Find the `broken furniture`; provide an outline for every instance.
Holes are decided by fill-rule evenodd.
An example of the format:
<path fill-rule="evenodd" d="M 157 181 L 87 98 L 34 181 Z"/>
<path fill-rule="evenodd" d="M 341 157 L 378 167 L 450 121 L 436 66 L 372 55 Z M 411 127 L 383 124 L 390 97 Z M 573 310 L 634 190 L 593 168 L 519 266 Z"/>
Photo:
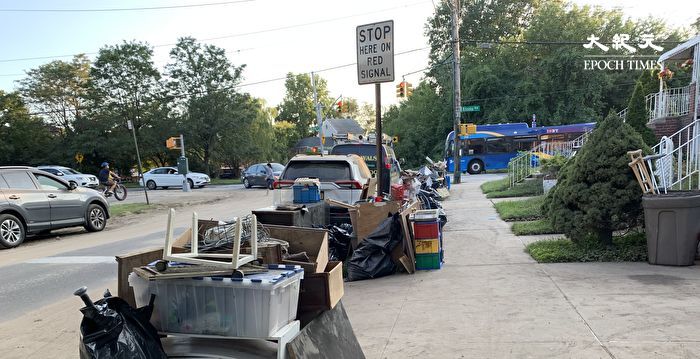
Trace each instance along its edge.
<path fill-rule="evenodd" d="M 252 219 L 251 234 L 250 246 L 251 244 L 251 253 L 256 253 L 256 255 L 250 254 L 241 254 L 241 245 L 242 221 L 234 219 L 235 223 L 231 228 L 234 233 L 230 234 L 227 228 L 222 235 L 232 236 L 233 246 L 231 254 L 217 253 L 201 253 L 198 248 L 199 244 L 198 235 L 198 220 L 196 212 L 193 213 L 192 222 L 192 226 L 189 231 L 191 235 L 190 246 L 190 252 L 178 253 L 173 252 L 173 244 L 177 242 L 173 238 L 174 225 L 173 223 L 175 210 L 171 208 L 169 211 L 166 234 L 165 245 L 163 256 L 163 260 L 194 264 L 214 266 L 218 266 L 234 270 L 245 264 L 256 260 L 257 254 L 257 222 L 254 215 Z M 217 260 L 215 259 L 230 260 L 230 262 Z"/>

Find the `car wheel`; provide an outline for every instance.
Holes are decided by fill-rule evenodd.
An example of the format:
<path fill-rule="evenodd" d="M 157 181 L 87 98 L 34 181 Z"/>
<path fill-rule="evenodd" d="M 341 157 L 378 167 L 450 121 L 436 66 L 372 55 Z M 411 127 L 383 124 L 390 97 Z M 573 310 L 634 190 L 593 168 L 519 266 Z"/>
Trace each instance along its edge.
<path fill-rule="evenodd" d="M 187 180 L 187 181 L 190 189 L 194 189 L 195 187 L 193 181 L 190 179 Z"/>
<path fill-rule="evenodd" d="M 243 183 L 244 187 L 247 188 L 251 188 L 251 186 L 247 178 L 244 178 Z"/>
<path fill-rule="evenodd" d="M 9 214 L 2 214 L 0 217 L 0 246 L 7 248 L 11 248 L 19 246 L 25 239 L 26 235 L 25 229 L 23 224 L 16 216 Z"/>
<path fill-rule="evenodd" d="M 479 160 L 473 160 L 471 161 L 470 161 L 467 168 L 467 172 L 472 175 L 481 173 L 484 169 L 483 162 Z"/>
<path fill-rule="evenodd" d="M 155 182 L 156 181 L 151 180 L 147 181 L 146 185 L 149 190 L 154 190 L 158 187 L 157 186 Z"/>
<path fill-rule="evenodd" d="M 96 232 L 101 231 L 105 228 L 107 219 L 106 217 L 106 213 L 103 207 L 95 203 L 91 203 L 88 207 L 86 215 L 87 215 L 85 227 L 87 231 L 92 232 Z"/>

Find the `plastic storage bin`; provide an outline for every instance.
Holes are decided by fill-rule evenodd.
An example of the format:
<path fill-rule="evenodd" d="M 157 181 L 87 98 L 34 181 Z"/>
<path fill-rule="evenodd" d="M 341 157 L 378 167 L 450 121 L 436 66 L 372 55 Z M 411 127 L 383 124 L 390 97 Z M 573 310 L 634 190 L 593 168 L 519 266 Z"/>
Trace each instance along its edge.
<path fill-rule="evenodd" d="M 165 279 L 148 281 L 146 285 L 138 283 L 138 279 L 145 283 L 143 279 L 130 277 L 130 285 L 133 287 L 137 306 L 143 306 L 151 293 L 156 295 L 153 315 L 151 321 L 159 332 L 234 337 L 266 338 L 296 318 L 300 284 L 304 270 L 297 266 L 285 266 L 271 265 L 271 269 L 266 273 L 247 276 L 243 279 L 234 279 L 227 277 L 201 277 L 189 279 Z"/>
<path fill-rule="evenodd" d="M 320 188 L 315 185 L 298 185 L 293 185 L 294 197 L 294 203 L 315 203 L 320 201 Z"/>
<path fill-rule="evenodd" d="M 426 254 L 416 254 L 416 270 L 422 270 L 439 269 L 442 267 L 443 261 L 442 251 L 440 253 Z"/>
<path fill-rule="evenodd" d="M 441 249 L 441 244 L 439 239 L 435 238 L 436 239 L 417 239 L 414 241 L 415 245 L 414 244 L 416 254 L 430 254 L 439 253 Z"/>
<path fill-rule="evenodd" d="M 697 249 L 700 232 L 700 194 L 694 191 L 690 192 L 679 191 L 656 195 L 644 195 L 643 200 L 649 264 L 685 266 L 686 265 L 693 265 Z"/>
<path fill-rule="evenodd" d="M 440 225 L 438 221 L 434 222 L 414 222 L 413 226 L 414 232 L 414 238 L 419 239 L 432 239 L 440 237 Z"/>

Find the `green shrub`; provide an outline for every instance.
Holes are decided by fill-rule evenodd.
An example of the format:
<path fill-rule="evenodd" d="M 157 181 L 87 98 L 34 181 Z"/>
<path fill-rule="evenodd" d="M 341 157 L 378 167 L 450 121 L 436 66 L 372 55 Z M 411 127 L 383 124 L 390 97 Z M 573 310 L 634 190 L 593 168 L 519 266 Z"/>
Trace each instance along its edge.
<path fill-rule="evenodd" d="M 565 234 L 574 241 L 586 238 L 596 238 L 606 245 L 611 245 L 613 231 L 622 228 L 630 228 L 639 225 L 642 217 L 641 190 L 628 164 L 627 151 L 639 149 L 649 152 L 648 148 L 638 133 L 615 114 L 611 113 L 590 136 L 588 141 L 578 153 L 561 170 L 558 183 L 548 195 L 544 203 L 544 212 L 551 221 L 555 230 Z"/>
<path fill-rule="evenodd" d="M 541 160 L 541 165 L 540 170 L 544 175 L 546 179 L 554 179 L 558 178 L 558 174 L 560 170 L 566 163 L 568 159 L 566 157 L 559 155 L 550 158 Z"/>
<path fill-rule="evenodd" d="M 514 234 L 519 236 L 526 235 L 552 234 L 556 233 L 551 224 L 547 219 L 538 219 L 540 220 L 521 222 L 517 222 L 512 225 L 511 230 Z"/>
<path fill-rule="evenodd" d="M 544 200 L 544 196 L 539 196 L 523 200 L 505 201 L 493 204 L 500 217 L 505 221 L 523 221 L 543 218 L 542 209 L 542 204 Z"/>
<path fill-rule="evenodd" d="M 647 261 L 647 253 L 646 238 L 644 233 L 633 233 L 623 236 L 613 238 L 612 245 L 610 246 L 605 245 L 596 238 L 592 237 L 581 240 L 575 242 L 567 239 L 545 240 L 532 243 L 526 246 L 525 251 L 529 253 L 534 259 L 541 263 L 576 262 L 610 262 L 633 261 Z"/>
<path fill-rule="evenodd" d="M 534 179 L 529 179 L 517 184 L 511 188 L 506 187 L 505 189 L 501 190 L 497 190 L 486 193 L 486 198 L 496 198 L 519 197 L 526 197 L 540 195 L 543 193 L 542 182 L 542 178 L 536 178 Z"/>

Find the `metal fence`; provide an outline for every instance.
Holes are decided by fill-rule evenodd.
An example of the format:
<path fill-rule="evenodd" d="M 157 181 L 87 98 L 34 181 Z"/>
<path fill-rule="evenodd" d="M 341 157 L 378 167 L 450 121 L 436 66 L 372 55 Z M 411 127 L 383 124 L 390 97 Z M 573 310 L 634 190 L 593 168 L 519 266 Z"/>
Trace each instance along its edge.
<path fill-rule="evenodd" d="M 667 89 L 659 92 L 650 94 L 646 96 L 646 105 L 648 110 L 649 122 L 653 121 L 655 119 L 667 117 L 687 115 L 690 111 L 690 95 L 691 85 L 686 85 L 688 86 Z"/>
<path fill-rule="evenodd" d="M 665 193 L 669 190 L 687 190 L 700 189 L 700 119 L 695 121 L 668 137 L 663 137 L 659 143 L 652 148 L 654 155 L 644 157 L 652 174 L 651 178 L 655 193 Z"/>

